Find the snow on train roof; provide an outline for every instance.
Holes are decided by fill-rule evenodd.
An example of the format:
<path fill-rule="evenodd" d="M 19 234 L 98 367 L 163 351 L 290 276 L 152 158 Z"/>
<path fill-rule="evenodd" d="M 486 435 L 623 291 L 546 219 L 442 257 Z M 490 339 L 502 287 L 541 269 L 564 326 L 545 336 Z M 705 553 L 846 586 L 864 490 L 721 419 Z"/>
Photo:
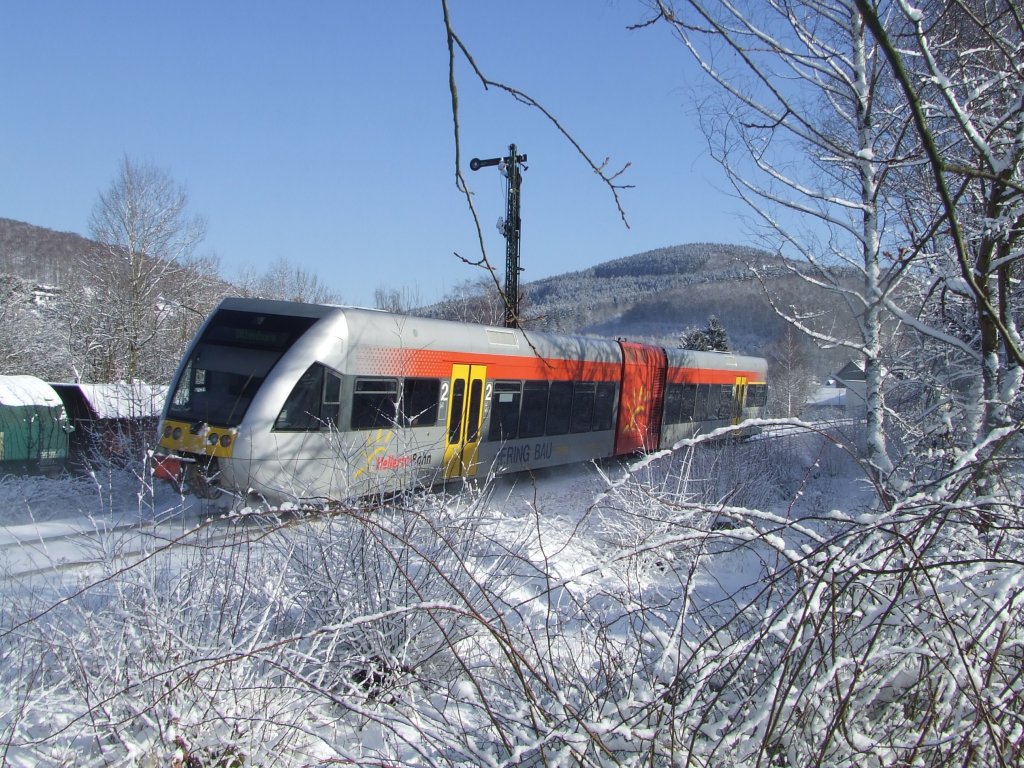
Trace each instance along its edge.
<path fill-rule="evenodd" d="M 61 406 L 61 401 L 54 389 L 47 383 L 33 376 L 27 375 L 5 375 L 0 377 L 0 405 L 13 406 Z"/>

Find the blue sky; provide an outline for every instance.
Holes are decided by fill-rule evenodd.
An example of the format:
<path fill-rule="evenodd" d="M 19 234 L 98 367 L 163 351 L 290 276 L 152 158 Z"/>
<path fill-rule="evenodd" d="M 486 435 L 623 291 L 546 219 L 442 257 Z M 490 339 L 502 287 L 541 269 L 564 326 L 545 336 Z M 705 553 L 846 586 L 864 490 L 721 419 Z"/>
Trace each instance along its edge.
<path fill-rule="evenodd" d="M 191 212 L 206 217 L 209 231 L 202 250 L 218 255 L 223 275 L 232 280 L 245 268 L 264 269 L 280 258 L 316 274 L 348 303 L 371 304 L 376 287 L 407 291 L 426 304 L 479 273 L 452 255 L 479 256 L 472 220 L 454 182 L 454 147 L 441 0 L 254 2 L 177 0 L 173 3 L 108 0 L 97 2 L 0 0 L 0 62 L 6 98 L 0 128 L 0 216 L 85 235 L 98 194 L 112 183 L 123 155 L 159 167 L 188 189 Z M 636 186 L 622 195 L 631 228 L 624 227 L 610 193 L 568 143 L 541 115 L 493 89 L 485 92 L 463 61 L 458 68 L 463 159 L 504 155 L 513 141 L 528 157 L 522 196 L 524 282 L 667 245 L 692 242 L 750 243 L 738 215 L 743 209 L 729 194 L 698 129 L 690 90 L 700 79 L 684 50 L 665 27 L 627 31 L 647 14 L 640 0 L 449 0 L 453 24 L 487 76 L 524 90 L 551 111 L 593 157 L 615 167 L 632 163 L 622 180 Z M 494 167 L 473 173 L 465 167 L 491 256 L 503 274 L 504 242 L 493 225 L 504 210 L 504 182 Z"/>

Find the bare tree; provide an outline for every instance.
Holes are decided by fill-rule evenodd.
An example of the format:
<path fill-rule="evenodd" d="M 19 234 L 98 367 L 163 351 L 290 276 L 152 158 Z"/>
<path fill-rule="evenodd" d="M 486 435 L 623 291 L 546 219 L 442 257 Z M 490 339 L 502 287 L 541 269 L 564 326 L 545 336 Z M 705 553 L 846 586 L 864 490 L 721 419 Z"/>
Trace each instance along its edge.
<path fill-rule="evenodd" d="M 387 288 L 380 286 L 375 290 L 374 303 L 375 308 L 398 314 L 414 314 L 416 309 L 422 304 L 417 291 L 407 288 L 400 290 Z"/>
<path fill-rule="evenodd" d="M 59 349 L 58 338 L 53 334 L 49 318 L 50 312 L 35 299 L 32 282 L 14 276 L 0 274 L 0 374 L 22 374 L 27 373 L 50 379 L 61 379 L 67 375 Z"/>
<path fill-rule="evenodd" d="M 69 348 L 79 376 L 94 381 L 134 380 L 167 381 L 174 370 L 184 345 L 208 313 L 219 293 L 215 257 L 196 255 L 196 249 L 206 233 L 204 219 L 187 215 L 188 194 L 163 170 L 125 157 L 111 186 L 98 197 L 89 225 L 96 245 L 80 262 L 79 284 L 68 305 Z"/>
<path fill-rule="evenodd" d="M 9 329 L 14 328 L 22 314 L 27 299 L 24 281 L 11 276 L 3 275 L 0 284 L 0 328 Z M 0 337 L 0 373 L 16 373 L 20 371 L 10 369 L 12 362 L 17 360 L 17 348 L 13 339 L 9 333 L 3 333 Z"/>
<path fill-rule="evenodd" d="M 908 190 L 905 214 L 909 235 L 905 248 L 926 271 L 916 307 L 902 315 L 941 361 L 939 367 L 951 381 L 945 396 L 958 414 L 966 449 L 985 446 L 1018 422 L 1024 352 L 1019 327 L 1022 303 L 1018 277 L 1024 245 L 1024 76 L 1018 62 L 1024 39 L 1024 19 L 1019 4 L 1010 0 L 954 0 L 926 3 L 920 9 L 901 2 L 891 13 L 871 2 L 856 1 L 878 42 L 913 118 L 912 128 L 922 148 L 923 163 Z"/>
<path fill-rule="evenodd" d="M 455 321 L 496 326 L 503 325 L 505 316 L 505 305 L 501 295 L 494 292 L 491 277 L 482 276 L 474 280 L 466 280 L 460 283 L 446 295 L 438 305 L 436 313 L 441 318 Z"/>
<path fill-rule="evenodd" d="M 770 366 L 769 411 L 772 415 L 782 417 L 799 417 L 803 407 L 816 387 L 812 367 L 809 363 L 810 342 L 792 326 L 787 326 L 783 332 L 766 350 Z"/>
<path fill-rule="evenodd" d="M 728 174 L 738 195 L 750 204 L 770 249 L 798 254 L 805 266 L 795 271 L 811 290 L 827 290 L 859 320 L 855 336 L 837 335 L 828 315 L 801 313 L 789 306 L 775 305 L 778 313 L 822 346 L 842 346 L 863 360 L 866 375 L 867 423 L 867 459 L 877 479 L 884 480 L 893 467 L 886 444 L 884 390 L 886 335 L 885 299 L 895 291 L 908 265 L 887 255 L 898 252 L 898 236 L 884 203 L 888 174 L 908 160 L 904 143 L 907 115 L 892 98 L 891 80 L 858 8 L 852 0 L 761 3 L 692 0 L 678 3 L 657 2 L 657 19 L 668 22 L 710 78 L 716 89 L 701 113 L 711 150 Z M 860 289 L 852 289 L 835 269 L 838 264 L 861 275 Z"/>
<path fill-rule="evenodd" d="M 868 459 L 883 479 L 892 465 L 885 436 L 897 430 L 902 451 L 919 439 L 932 446 L 938 429 L 970 451 L 1016 423 L 1024 357 L 1019 326 L 1021 296 L 1014 274 L 1021 256 L 1022 206 L 1022 76 L 1017 62 L 1024 24 L 1019 7 L 1005 0 L 953 0 L 915 5 L 867 0 L 755 4 L 694 1 L 657 5 L 658 18 L 669 22 L 711 78 L 717 93 L 703 113 L 710 146 L 779 249 L 798 251 L 811 269 L 803 274 L 810 287 L 823 287 L 849 306 L 861 324 L 855 338 L 831 333 L 828 315 L 800 313 L 780 304 L 777 311 L 823 346 L 846 346 L 863 359 L 866 376 Z M 853 292 L 834 278 L 829 266 L 837 262 L 860 271 L 863 287 Z M 883 395 L 898 386 L 901 411 L 889 408 Z M 915 386 L 928 397 L 907 397 Z M 915 401 L 916 415 L 905 409 Z"/>
<path fill-rule="evenodd" d="M 247 295 L 270 299 L 322 304 L 335 304 L 341 301 L 340 295 L 333 289 L 327 286 L 318 275 L 292 263 L 284 257 L 280 257 L 262 274 L 249 269 L 240 277 L 241 289 Z"/>
<path fill-rule="evenodd" d="M 1020 600 L 1020 531 L 1021 297 L 1015 276 L 1021 258 L 1024 86 L 1019 60 L 1024 31 L 1018 2 L 959 0 L 912 5 L 902 0 L 743 2 L 691 1 L 656 6 L 725 95 L 718 110 L 705 110 L 710 144 L 741 194 L 782 247 L 799 250 L 811 268 L 804 277 L 857 309 L 861 332 L 850 339 L 827 331 L 828 316 L 809 316 L 778 305 L 776 310 L 817 342 L 857 350 L 868 374 L 868 467 L 877 493 L 868 516 L 840 512 L 825 526 L 790 523 L 796 500 L 782 519 L 760 510 L 740 509 L 731 523 L 746 542 L 758 538 L 747 526 L 785 538 L 803 528 L 782 559 L 768 568 L 770 583 L 736 613 L 689 638 L 663 723 L 693 717 L 679 739 L 717 764 L 855 764 L 1014 765 L 1021 760 L 1021 739 L 1006 730 L 1021 717 L 1019 661 L 1004 640 L 1021 635 L 1020 617 L 1001 613 Z M 830 260 L 860 270 L 863 287 L 845 292 L 829 275 Z M 709 530 L 700 520 L 684 530 Z"/>

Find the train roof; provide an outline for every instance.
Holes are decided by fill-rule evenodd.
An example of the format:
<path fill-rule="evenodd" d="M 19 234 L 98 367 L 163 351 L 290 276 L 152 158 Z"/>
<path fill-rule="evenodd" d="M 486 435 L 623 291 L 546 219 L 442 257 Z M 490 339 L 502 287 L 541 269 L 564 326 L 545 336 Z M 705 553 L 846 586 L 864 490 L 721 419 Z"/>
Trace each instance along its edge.
<path fill-rule="evenodd" d="M 222 300 L 217 309 L 224 309 L 251 312 L 264 312 L 271 314 L 317 318 L 325 317 L 340 310 L 349 309 L 341 306 L 245 297 L 229 297 Z"/>
<path fill-rule="evenodd" d="M 469 352 L 498 352 L 506 354 L 539 354 L 545 357 L 576 357 L 605 359 L 618 349 L 617 342 L 608 339 L 514 329 L 392 313 L 384 310 L 332 305 L 321 305 L 259 299 L 230 298 L 223 300 L 218 308 L 321 319 L 327 318 L 338 325 L 339 335 L 344 326 L 346 335 L 362 344 L 440 349 L 445 343 L 457 344 L 461 350 Z"/>
<path fill-rule="evenodd" d="M 762 358 L 731 352 L 711 351 L 699 351 L 680 348 L 666 348 L 668 363 L 670 367 L 720 368 L 734 368 L 751 371 L 767 373 L 767 362 Z"/>
<path fill-rule="evenodd" d="M 227 298 L 222 301 L 219 308 L 328 320 L 339 336 L 346 335 L 362 344 L 439 349 L 448 344 L 458 345 L 459 349 L 468 352 L 526 355 L 536 354 L 547 358 L 609 360 L 620 355 L 618 342 L 613 339 L 527 330 L 523 330 L 398 314 L 376 309 L 247 298 Z M 766 372 L 767 364 L 765 359 L 728 352 L 711 352 L 666 348 L 668 363 L 671 367 L 726 368 Z"/>

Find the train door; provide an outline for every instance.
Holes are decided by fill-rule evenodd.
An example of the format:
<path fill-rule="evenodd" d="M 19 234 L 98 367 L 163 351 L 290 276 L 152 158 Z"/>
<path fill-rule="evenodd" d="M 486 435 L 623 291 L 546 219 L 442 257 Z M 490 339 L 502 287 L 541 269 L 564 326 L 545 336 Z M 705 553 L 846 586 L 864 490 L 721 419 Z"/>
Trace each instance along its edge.
<path fill-rule="evenodd" d="M 486 366 L 458 364 L 453 365 L 449 399 L 447 431 L 444 460 L 444 479 L 462 476 L 468 477 L 476 475 L 484 407 L 486 402 L 485 393 Z"/>
<path fill-rule="evenodd" d="M 743 406 L 745 401 L 747 385 L 747 377 L 737 377 L 734 389 L 734 404 L 732 424 L 738 424 L 743 418 Z"/>

